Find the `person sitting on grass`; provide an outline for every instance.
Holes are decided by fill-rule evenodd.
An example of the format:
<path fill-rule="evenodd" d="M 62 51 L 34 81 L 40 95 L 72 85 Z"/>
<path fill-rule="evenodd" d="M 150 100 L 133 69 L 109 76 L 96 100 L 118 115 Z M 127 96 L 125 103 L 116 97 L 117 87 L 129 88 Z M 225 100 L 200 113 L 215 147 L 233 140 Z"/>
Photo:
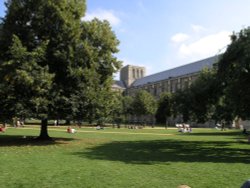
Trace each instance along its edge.
<path fill-rule="evenodd" d="M 104 130 L 104 127 L 102 127 L 99 125 L 97 125 L 96 128 L 96 130 Z"/>
<path fill-rule="evenodd" d="M 244 128 L 242 132 L 243 134 L 248 135 L 250 134 L 248 133 L 246 128 Z"/>
<path fill-rule="evenodd" d="M 67 133 L 76 133 L 76 130 L 72 128 L 69 126 L 67 129 Z"/>
<path fill-rule="evenodd" d="M 5 126 L 1 126 L 0 128 L 0 132 L 4 133 L 5 131 Z"/>

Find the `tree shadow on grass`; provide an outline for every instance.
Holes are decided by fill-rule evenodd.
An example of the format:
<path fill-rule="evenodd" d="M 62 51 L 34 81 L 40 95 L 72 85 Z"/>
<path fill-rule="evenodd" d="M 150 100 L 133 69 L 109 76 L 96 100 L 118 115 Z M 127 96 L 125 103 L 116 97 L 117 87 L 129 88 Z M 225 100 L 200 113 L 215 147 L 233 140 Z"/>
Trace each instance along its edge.
<path fill-rule="evenodd" d="M 52 138 L 51 140 L 45 141 L 37 140 L 35 136 L 30 136 L 12 135 L 0 135 L 0 147 L 13 146 L 42 146 L 59 144 L 63 144 L 69 141 L 76 140 L 73 138 Z"/>
<path fill-rule="evenodd" d="M 196 132 L 190 133 L 194 136 L 230 136 L 241 137 L 243 136 L 242 131 L 224 131 L 216 130 L 213 132 Z"/>
<path fill-rule="evenodd" d="M 86 151 L 80 152 L 75 153 L 75 154 L 85 158 L 85 157 L 96 160 L 96 159 L 101 160 L 120 161 L 125 163 L 138 164 L 152 164 L 162 162 L 202 162 L 225 163 L 241 163 L 250 164 L 249 152 L 250 154 L 250 149 L 244 149 L 230 148 L 231 143 L 226 142 L 204 141 L 193 141 L 171 140 L 156 140 L 154 141 L 132 141 L 114 142 L 101 145 L 96 147 L 90 148 Z"/>

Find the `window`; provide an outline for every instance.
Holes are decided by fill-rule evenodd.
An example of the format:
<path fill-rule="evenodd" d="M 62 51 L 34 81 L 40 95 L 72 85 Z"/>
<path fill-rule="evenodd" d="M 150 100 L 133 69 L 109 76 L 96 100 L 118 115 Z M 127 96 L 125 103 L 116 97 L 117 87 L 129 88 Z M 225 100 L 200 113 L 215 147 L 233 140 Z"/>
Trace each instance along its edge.
<path fill-rule="evenodd" d="M 155 84 L 153 87 L 154 91 L 153 89 L 154 92 L 153 93 L 154 96 L 157 96 L 157 86 Z"/>
<path fill-rule="evenodd" d="M 143 72 L 143 70 L 141 70 L 141 77 L 144 77 Z"/>
<path fill-rule="evenodd" d="M 135 69 L 133 69 L 133 78 L 135 78 Z"/>

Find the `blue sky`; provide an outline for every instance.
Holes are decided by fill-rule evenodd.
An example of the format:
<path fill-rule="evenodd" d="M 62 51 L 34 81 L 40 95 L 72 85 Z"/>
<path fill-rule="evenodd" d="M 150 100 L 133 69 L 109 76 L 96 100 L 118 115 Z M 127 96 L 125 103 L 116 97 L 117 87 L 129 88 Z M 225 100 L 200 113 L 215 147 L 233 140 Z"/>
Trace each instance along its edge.
<path fill-rule="evenodd" d="M 207 1 L 195 0 L 87 0 L 87 11 L 84 20 L 90 20 L 96 17 L 100 19 L 105 19 L 109 21 L 120 42 L 119 47 L 120 51 L 116 56 L 123 61 L 123 65 L 131 64 L 146 67 L 148 75 L 212 56 L 217 54 L 224 49 L 230 42 L 230 36 L 233 31 L 238 32 L 243 28 L 250 26 L 250 1 L 246 0 L 211 0 Z M 4 16 L 3 0 L 0 3 L 0 16 Z"/>

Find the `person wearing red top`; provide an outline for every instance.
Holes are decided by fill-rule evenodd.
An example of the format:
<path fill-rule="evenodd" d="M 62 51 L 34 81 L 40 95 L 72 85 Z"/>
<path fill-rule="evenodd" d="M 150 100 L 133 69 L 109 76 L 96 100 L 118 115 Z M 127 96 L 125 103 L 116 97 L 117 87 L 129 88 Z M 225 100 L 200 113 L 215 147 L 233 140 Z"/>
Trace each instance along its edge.
<path fill-rule="evenodd" d="M 3 133 L 5 132 L 5 128 L 4 127 L 0 127 L 0 132 L 4 132 Z"/>

